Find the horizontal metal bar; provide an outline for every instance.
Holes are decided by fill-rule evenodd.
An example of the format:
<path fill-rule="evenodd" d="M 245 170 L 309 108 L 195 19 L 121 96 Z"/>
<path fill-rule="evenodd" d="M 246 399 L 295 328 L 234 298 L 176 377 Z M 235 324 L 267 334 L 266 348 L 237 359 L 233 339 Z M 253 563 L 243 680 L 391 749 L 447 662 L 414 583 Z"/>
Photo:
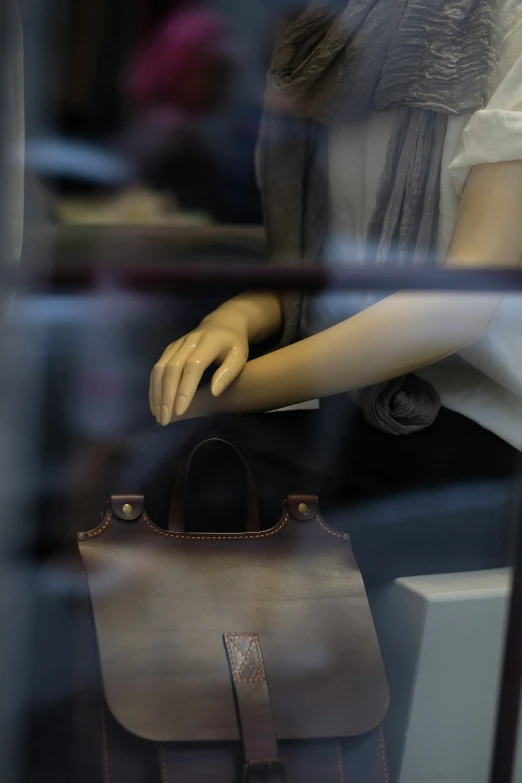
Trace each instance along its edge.
<path fill-rule="evenodd" d="M 98 263 L 90 268 L 61 268 L 51 273 L 51 282 L 56 286 L 90 287 L 100 282 L 100 277 L 110 276 L 113 282 L 148 290 L 196 290 L 204 292 L 222 287 L 237 287 L 262 290 L 317 292 L 326 290 L 343 291 L 375 291 L 385 293 L 395 291 L 428 291 L 498 292 L 507 293 L 522 292 L 522 270 L 518 269 L 408 269 L 352 267 L 319 268 L 283 267 L 265 264 L 261 265 L 220 263 L 217 259 L 214 263 L 173 264 L 169 267 L 140 266 L 112 267 L 110 263 Z"/>

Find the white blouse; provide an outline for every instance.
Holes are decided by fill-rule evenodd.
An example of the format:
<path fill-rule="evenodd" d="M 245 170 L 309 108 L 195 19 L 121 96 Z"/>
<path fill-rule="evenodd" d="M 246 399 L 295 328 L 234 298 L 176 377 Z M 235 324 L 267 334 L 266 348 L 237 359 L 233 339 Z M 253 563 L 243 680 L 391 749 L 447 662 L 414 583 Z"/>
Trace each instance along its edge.
<path fill-rule="evenodd" d="M 449 118 L 443 154 L 441 177 L 438 249 L 441 254 L 446 254 L 456 220 L 460 198 L 470 168 L 476 164 L 522 159 L 522 0 L 503 0 L 500 21 L 502 39 L 497 86 L 486 108 L 470 116 Z M 463 414 L 495 433 L 522 451 L 522 295 L 506 295 L 493 324 L 484 337 L 458 354 L 419 372 L 437 388 L 445 406 Z M 351 258 L 364 258 L 366 228 L 373 211 L 394 121 L 393 112 L 371 114 L 366 120 L 333 129 L 330 136 L 329 158 L 330 202 L 330 251 L 346 264 L 347 247 Z M 344 294 L 323 298 L 322 309 L 332 315 Z M 353 297 L 354 313 L 360 308 L 362 297 Z M 363 307 L 375 301 L 375 297 L 366 297 Z"/>

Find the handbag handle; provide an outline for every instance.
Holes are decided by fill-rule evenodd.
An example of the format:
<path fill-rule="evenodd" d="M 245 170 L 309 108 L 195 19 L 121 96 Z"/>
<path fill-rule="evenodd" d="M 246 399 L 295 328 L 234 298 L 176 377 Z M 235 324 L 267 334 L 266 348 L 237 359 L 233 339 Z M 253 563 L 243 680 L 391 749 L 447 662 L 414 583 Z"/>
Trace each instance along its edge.
<path fill-rule="evenodd" d="M 218 444 L 231 450 L 239 460 L 242 466 L 247 484 L 247 523 L 246 532 L 259 532 L 260 528 L 256 489 L 252 474 L 244 458 L 235 446 L 228 442 L 219 438 L 210 438 L 201 442 L 185 457 L 175 478 L 170 501 L 169 514 L 169 531 L 184 532 L 184 501 L 185 489 L 188 475 L 193 458 L 200 449 L 211 444 Z"/>

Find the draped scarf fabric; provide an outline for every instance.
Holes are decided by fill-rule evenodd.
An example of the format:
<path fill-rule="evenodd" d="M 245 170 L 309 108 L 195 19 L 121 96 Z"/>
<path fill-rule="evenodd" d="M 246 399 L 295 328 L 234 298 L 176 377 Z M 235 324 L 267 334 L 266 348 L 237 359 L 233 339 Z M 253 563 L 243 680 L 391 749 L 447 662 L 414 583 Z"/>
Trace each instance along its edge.
<path fill-rule="evenodd" d="M 436 253 L 441 165 L 448 117 L 473 113 L 486 105 L 491 94 L 498 62 L 497 23 L 497 0 L 319 0 L 308 5 L 276 38 L 268 78 L 266 102 L 260 137 L 260 175 L 267 234 L 273 259 L 289 263 L 314 264 L 320 258 L 328 220 L 327 146 L 328 128 L 366 117 L 370 112 L 395 111 L 395 125 L 367 234 L 366 265 L 426 266 L 441 263 Z M 418 379 L 397 385 L 397 381 L 364 390 L 356 395 L 371 423 L 395 434 L 423 428 L 433 421 L 441 404 L 435 391 Z M 301 316 L 300 297 L 290 296 L 285 303 L 285 340 L 295 337 Z M 400 420 L 393 416 L 399 394 Z"/>

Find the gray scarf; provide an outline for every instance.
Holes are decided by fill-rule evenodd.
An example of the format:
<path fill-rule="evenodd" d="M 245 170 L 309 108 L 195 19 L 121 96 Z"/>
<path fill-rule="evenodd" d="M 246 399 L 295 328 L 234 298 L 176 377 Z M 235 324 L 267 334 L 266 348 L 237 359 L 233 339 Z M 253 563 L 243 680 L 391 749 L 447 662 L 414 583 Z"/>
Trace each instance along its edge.
<path fill-rule="evenodd" d="M 297 264 L 315 264 L 320 257 L 328 221 L 327 128 L 366 116 L 372 111 L 396 110 L 396 121 L 373 214 L 368 227 L 366 263 L 376 265 L 425 265 L 439 263 L 436 254 L 441 164 L 448 117 L 473 113 L 487 104 L 497 67 L 497 0 L 319 0 L 310 4 L 277 38 L 268 77 L 267 98 L 260 139 L 260 169 L 266 228 L 273 260 Z M 437 392 L 423 380 L 409 377 L 359 391 L 356 397 L 370 423 L 396 435 L 421 429 L 433 422 L 441 405 Z M 292 294 L 285 301 L 285 342 L 295 339 L 301 322 L 301 297 Z"/>

